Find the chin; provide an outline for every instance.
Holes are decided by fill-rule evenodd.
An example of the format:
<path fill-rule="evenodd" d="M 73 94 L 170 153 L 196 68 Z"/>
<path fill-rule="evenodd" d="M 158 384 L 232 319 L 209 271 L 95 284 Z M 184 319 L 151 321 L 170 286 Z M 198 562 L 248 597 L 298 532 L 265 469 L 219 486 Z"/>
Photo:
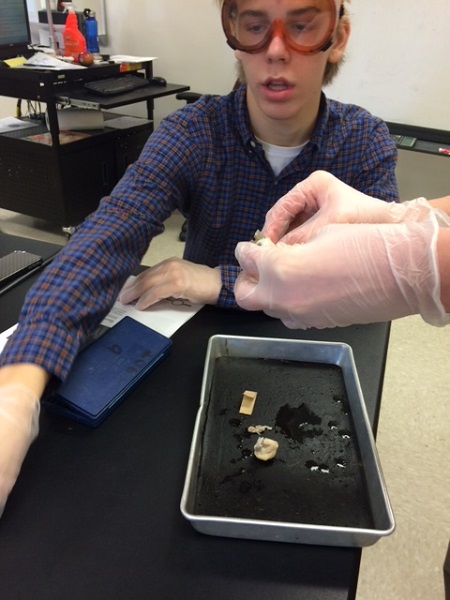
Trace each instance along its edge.
<path fill-rule="evenodd" d="M 294 107 L 291 103 L 284 103 L 280 102 L 274 103 L 269 103 L 265 102 L 261 103 L 259 107 L 263 115 L 270 119 L 284 121 L 298 119 L 301 112 L 297 102 Z"/>

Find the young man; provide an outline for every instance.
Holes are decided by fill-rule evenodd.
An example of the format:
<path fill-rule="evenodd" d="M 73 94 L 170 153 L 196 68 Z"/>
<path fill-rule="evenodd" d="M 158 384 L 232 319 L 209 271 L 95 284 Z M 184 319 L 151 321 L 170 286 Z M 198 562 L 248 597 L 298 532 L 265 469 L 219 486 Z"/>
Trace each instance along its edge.
<path fill-rule="evenodd" d="M 17 329 L 1 356 L 0 380 L 0 505 L 6 501 L 28 447 L 38 430 L 39 399 L 50 377 L 64 380 L 82 342 L 109 310 L 129 274 L 137 267 L 152 238 L 163 230 L 163 221 L 177 208 L 190 218 L 184 260 L 170 259 L 149 269 L 121 291 L 120 299 L 125 303 L 137 300 L 137 308 L 144 308 L 169 295 L 225 307 L 235 307 L 234 284 L 239 268 L 233 252 L 238 241 L 251 239 L 275 201 L 314 170 L 325 169 L 364 192 L 389 202 L 397 199 L 395 176 L 396 149 L 383 122 L 360 108 L 327 100 L 322 93 L 322 84 L 331 80 L 343 56 L 351 27 L 341 0 L 226 0 L 221 2 L 223 27 L 247 82 L 225 97 L 208 96 L 168 117 L 149 139 L 138 161 L 132 165 L 109 197 L 102 200 L 97 211 L 86 219 L 28 296 Z"/>

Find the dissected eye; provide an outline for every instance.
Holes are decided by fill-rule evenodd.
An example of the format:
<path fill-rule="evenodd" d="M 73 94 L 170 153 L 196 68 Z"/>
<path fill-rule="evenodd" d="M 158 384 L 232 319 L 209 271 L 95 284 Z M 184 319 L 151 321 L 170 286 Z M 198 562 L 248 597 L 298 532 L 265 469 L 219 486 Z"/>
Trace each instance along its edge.
<path fill-rule="evenodd" d="M 254 447 L 254 454 L 257 459 L 264 461 L 272 460 L 276 455 L 279 445 L 277 441 L 264 437 L 260 437 L 256 443 Z"/>

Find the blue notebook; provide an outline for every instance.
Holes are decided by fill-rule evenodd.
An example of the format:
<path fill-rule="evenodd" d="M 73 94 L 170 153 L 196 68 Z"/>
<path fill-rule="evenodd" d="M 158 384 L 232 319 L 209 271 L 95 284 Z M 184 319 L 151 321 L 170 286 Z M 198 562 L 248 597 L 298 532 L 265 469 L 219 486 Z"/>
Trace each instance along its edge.
<path fill-rule="evenodd" d="M 92 427 L 97 427 L 121 403 L 134 387 L 168 355 L 172 344 L 170 339 L 129 317 L 125 317 L 79 353 L 66 380 L 53 395 L 43 398 L 43 404 L 52 411 Z"/>

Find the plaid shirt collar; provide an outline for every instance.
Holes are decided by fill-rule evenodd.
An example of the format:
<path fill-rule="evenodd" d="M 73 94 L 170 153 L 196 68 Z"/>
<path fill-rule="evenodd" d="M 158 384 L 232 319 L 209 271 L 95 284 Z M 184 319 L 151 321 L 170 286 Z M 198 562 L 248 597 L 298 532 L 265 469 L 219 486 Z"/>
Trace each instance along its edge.
<path fill-rule="evenodd" d="M 243 142 L 244 146 L 250 145 L 254 147 L 256 140 L 251 127 L 250 119 L 246 103 L 246 85 L 242 85 L 236 90 L 233 102 L 233 108 L 235 115 L 237 115 L 236 125 L 240 136 Z M 330 109 L 328 100 L 322 91 L 321 95 L 318 115 L 314 129 L 310 139 L 310 143 L 315 145 L 319 149 L 324 138 L 328 125 L 330 114 Z"/>

